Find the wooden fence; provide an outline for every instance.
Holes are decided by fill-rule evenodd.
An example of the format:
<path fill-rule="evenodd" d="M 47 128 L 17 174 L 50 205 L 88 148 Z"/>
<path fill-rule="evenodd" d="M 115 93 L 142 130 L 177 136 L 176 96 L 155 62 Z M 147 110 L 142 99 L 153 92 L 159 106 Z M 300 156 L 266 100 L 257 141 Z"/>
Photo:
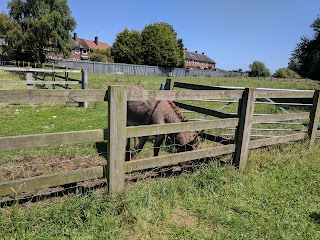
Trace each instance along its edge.
<path fill-rule="evenodd" d="M 0 182 L 0 196 L 14 196 L 19 193 L 99 178 L 106 178 L 109 194 L 114 194 L 124 190 L 125 174 L 134 171 L 178 164 L 182 162 L 233 153 L 233 162 L 240 171 L 245 168 L 248 156 L 248 151 L 251 149 L 310 138 L 309 146 L 311 149 L 318 133 L 317 128 L 320 111 L 319 96 L 319 91 L 283 91 L 263 90 L 247 88 L 243 90 L 217 89 L 210 87 L 200 90 L 140 91 L 131 91 L 122 86 L 109 86 L 108 90 L 30 90 L 26 89 L 20 90 L 0 90 L 0 103 L 14 104 L 76 101 L 80 102 L 89 101 L 108 101 L 108 128 L 102 129 L 57 133 L 4 137 L 0 137 L 0 151 L 18 150 L 26 148 L 43 147 L 55 145 L 100 141 L 107 140 L 107 162 L 106 166 L 100 166 L 47 175 L 2 182 Z M 127 101 L 145 100 L 149 98 L 156 100 L 197 100 L 220 99 L 240 99 L 238 110 L 237 114 L 232 115 L 212 110 L 198 110 L 223 119 L 143 126 L 134 126 L 126 127 L 126 111 Z M 125 150 L 126 138 L 190 131 L 195 131 L 219 128 L 237 127 L 235 140 L 233 144 L 173 154 L 135 160 L 125 161 Z M 309 98 L 314 100 L 311 112 L 306 112 L 283 114 L 274 114 L 259 116 L 253 115 L 256 98 Z M 264 139 L 250 140 L 250 135 L 252 124 L 262 123 L 274 121 L 287 121 L 297 119 L 309 119 L 309 127 L 307 132 L 300 132 L 292 134 Z M 177 86 L 182 87 L 181 83 L 175 83 L 167 81 L 167 89 Z"/>
<path fill-rule="evenodd" d="M 34 68 L 30 64 L 22 67 L 6 66 L 0 67 L 0 71 L 8 71 L 18 73 L 25 73 L 26 80 L 0 80 L 1 83 L 17 83 L 26 84 L 28 89 L 33 89 L 35 85 L 43 87 L 40 88 L 45 88 L 45 85 L 52 85 L 53 90 L 58 86 L 63 87 L 61 88 L 69 89 L 69 85 L 76 85 L 80 84 L 83 89 L 88 89 L 88 75 L 86 70 L 70 69 L 66 68 L 62 69 L 51 67 L 53 68 L 44 68 L 44 65 L 38 65 L 42 68 L 37 68 L 37 66 L 33 64 Z M 81 80 L 73 79 L 69 77 L 69 73 L 74 73 L 81 74 Z M 51 81 L 45 80 L 46 73 L 51 76 Z M 82 102 L 81 104 L 85 109 L 87 106 L 87 102 Z M 56 75 L 58 74 L 62 74 L 65 76 Z M 57 80 L 58 78 L 63 80 Z"/>

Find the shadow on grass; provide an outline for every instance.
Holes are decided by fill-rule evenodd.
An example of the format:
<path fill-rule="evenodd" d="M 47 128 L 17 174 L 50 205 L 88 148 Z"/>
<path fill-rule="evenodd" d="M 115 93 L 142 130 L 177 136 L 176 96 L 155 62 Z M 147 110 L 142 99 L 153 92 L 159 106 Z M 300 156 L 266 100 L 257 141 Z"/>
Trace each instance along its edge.
<path fill-rule="evenodd" d="M 318 223 L 316 224 L 320 224 L 320 213 L 316 212 L 314 212 L 309 215 L 309 216 L 313 222 Z"/>

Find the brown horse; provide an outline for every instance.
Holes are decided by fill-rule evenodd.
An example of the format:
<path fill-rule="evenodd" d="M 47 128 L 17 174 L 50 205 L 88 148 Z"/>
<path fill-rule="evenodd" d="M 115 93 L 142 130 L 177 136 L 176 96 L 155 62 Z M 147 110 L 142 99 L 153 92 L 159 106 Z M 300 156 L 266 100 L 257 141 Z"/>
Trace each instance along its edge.
<path fill-rule="evenodd" d="M 185 122 L 187 121 L 176 105 L 172 101 L 166 100 L 156 101 L 151 98 L 145 101 L 128 101 L 127 106 L 127 125 L 130 126 L 144 125 L 157 124 L 174 123 Z M 169 134 L 169 136 L 178 152 L 186 151 L 190 151 L 197 147 L 198 143 L 198 137 L 199 133 L 195 131 L 187 131 L 189 132 L 184 132 Z M 166 135 L 157 135 L 154 144 L 154 156 L 158 156 L 161 145 Z M 142 136 L 139 140 L 135 145 L 135 155 L 137 155 L 142 149 L 148 138 L 147 136 Z M 134 86 L 128 89 L 131 90 L 145 90 L 138 86 Z M 130 147 L 130 145 L 127 145 L 127 151 Z M 130 139 L 127 144 L 130 144 Z"/>

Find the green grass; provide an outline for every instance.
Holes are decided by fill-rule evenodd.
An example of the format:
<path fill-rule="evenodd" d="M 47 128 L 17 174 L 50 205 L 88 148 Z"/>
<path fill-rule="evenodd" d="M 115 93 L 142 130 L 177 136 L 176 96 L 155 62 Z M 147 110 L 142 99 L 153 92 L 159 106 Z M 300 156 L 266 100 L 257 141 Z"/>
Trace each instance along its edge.
<path fill-rule="evenodd" d="M 320 193 L 319 189 L 320 177 L 320 143 L 317 142 L 313 151 L 308 151 L 307 142 L 292 143 L 250 151 L 247 168 L 242 174 L 230 166 L 222 166 L 214 162 L 196 167 L 192 173 L 186 172 L 178 176 L 163 178 L 141 180 L 136 183 L 128 183 L 125 190 L 117 196 L 111 197 L 99 192 L 93 192 L 92 196 L 78 195 L 0 208 L 0 239 L 7 239 L 320 239 Z M 7 136 L 103 128 L 107 127 L 107 103 L 89 103 L 87 110 L 70 104 L 25 106 L 17 105 L 0 108 L 0 136 Z M 173 78 L 174 80 L 207 85 L 283 88 L 317 89 L 319 84 L 312 82 L 285 82 L 232 78 L 200 78 Z M 112 84 L 139 85 L 147 89 L 158 89 L 160 84 L 166 80 L 162 77 L 156 77 L 89 75 L 89 87 L 93 89 L 105 89 Z M 49 154 L 94 154 L 93 143 L 4 152 L 0 153 L 1 165 L 19 156 L 35 156 L 40 158 Z M 279 113 L 278 109 L 273 106 L 264 106 L 258 105 L 255 111 L 266 113 Z M 234 113 L 237 109 L 237 104 L 231 104 L 225 111 Z M 206 103 L 202 107 L 218 108 L 222 103 L 212 104 Z M 289 111 L 299 111 L 301 109 L 293 108 Z M 0 72 L 0 80 L 5 78 Z"/>
<path fill-rule="evenodd" d="M 3 239 L 156 239 L 320 239 L 320 214 L 319 209 L 320 199 L 319 188 L 320 176 L 319 143 L 312 152 L 307 151 L 307 145 L 303 142 L 291 145 L 282 145 L 268 149 L 255 150 L 250 153 L 248 165 L 245 172 L 241 173 L 230 166 L 220 166 L 216 163 L 201 167 L 193 173 L 187 173 L 177 177 L 160 179 L 133 183 L 122 193 L 115 197 L 109 197 L 104 195 L 92 196 L 77 196 L 71 199 L 54 203 L 41 202 L 34 204 L 20 205 L 0 209 L 1 235 Z"/>

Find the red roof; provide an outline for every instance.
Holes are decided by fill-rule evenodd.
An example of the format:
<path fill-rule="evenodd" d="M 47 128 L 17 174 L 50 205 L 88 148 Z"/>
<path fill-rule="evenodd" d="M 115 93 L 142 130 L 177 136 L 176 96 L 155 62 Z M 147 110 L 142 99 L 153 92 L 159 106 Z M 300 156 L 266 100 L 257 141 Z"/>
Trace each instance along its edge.
<path fill-rule="evenodd" d="M 104 50 L 108 48 L 109 48 L 108 44 L 104 42 L 98 42 L 98 46 L 95 42 L 95 41 L 83 39 L 86 44 L 88 45 L 89 49 L 99 49 Z"/>

